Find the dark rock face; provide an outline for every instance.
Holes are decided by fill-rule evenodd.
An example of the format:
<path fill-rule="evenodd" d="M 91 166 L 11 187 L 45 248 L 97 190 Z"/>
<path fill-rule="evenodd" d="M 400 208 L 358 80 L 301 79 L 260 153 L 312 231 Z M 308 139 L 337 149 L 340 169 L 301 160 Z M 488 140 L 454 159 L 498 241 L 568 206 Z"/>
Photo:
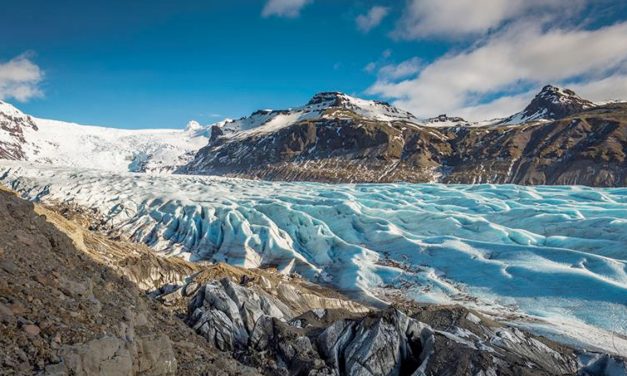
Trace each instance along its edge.
<path fill-rule="evenodd" d="M 550 122 L 532 123 L 510 126 L 428 128 L 400 121 L 390 122 L 344 118 L 301 121 L 272 133 L 234 139 L 219 138 L 200 150 L 193 161 L 178 172 L 223 175 L 276 180 L 296 180 L 334 182 L 398 182 L 489 183 L 542 184 L 578 184 L 594 186 L 627 186 L 627 102 L 597 107 Z"/>
<path fill-rule="evenodd" d="M 463 124 L 467 124 L 471 123 L 469 122 L 464 119 L 460 117 L 454 117 L 448 116 L 445 114 L 441 114 L 436 117 L 430 118 L 426 120 L 426 123 L 438 124 L 439 123 L 458 123 L 459 125 Z"/>
<path fill-rule="evenodd" d="M 316 341 L 320 352 L 330 365 L 341 374 L 354 375 L 370 375 L 374 374 L 401 375 L 417 374 L 424 373 L 428 365 L 428 361 L 434 350 L 434 331 L 426 325 L 410 318 L 398 310 L 392 309 L 358 319 L 335 321 L 318 336 Z"/>
<path fill-rule="evenodd" d="M 220 127 L 216 126 L 212 126 L 211 129 L 210 143 L 211 142 L 215 142 L 218 138 L 224 134 Z"/>
<path fill-rule="evenodd" d="M 559 185 L 578 184 L 594 186 L 627 186 L 627 164 L 625 160 L 627 145 L 627 103 L 598 108 L 553 122 L 537 125 L 527 125 L 510 129 L 500 129 L 484 134 L 469 134 L 453 147 L 459 151 L 449 165 L 456 166 L 444 181 L 453 183 L 460 182 L 539 184 Z M 482 149 L 475 146 L 482 145 Z"/>
<path fill-rule="evenodd" d="M 0 111 L 0 133 L 5 133 L 5 137 L 9 139 L 0 140 L 0 159 L 19 160 L 24 159 L 24 153 L 22 149 L 23 144 L 26 142 L 23 130 L 25 128 L 31 128 L 37 130 L 37 126 L 36 125 L 31 117 L 13 113 Z M 0 102 L 0 107 L 4 104 L 1 100 Z"/>
<path fill-rule="evenodd" d="M 265 367 L 267 372 L 278 373 L 282 367 L 292 374 L 328 375 L 332 374 L 355 375 L 392 375 L 411 374 L 421 366 L 432 352 L 433 342 L 433 332 L 426 325 L 413 320 L 398 310 L 390 310 L 359 317 L 342 310 L 316 310 L 297 316 L 280 300 L 266 293 L 238 285 L 227 278 L 205 285 L 190 302 L 188 324 L 219 349 L 233 352 L 241 360 L 257 367 Z"/>
<path fill-rule="evenodd" d="M 212 344 L 230 353 L 243 363 L 261 369 L 265 374 L 284 375 L 450 375 L 604 375 L 613 369 L 625 369 L 624 359 L 600 354 L 580 354 L 569 348 L 514 328 L 498 324 L 477 313 L 461 307 L 423 306 L 407 303 L 400 307 L 359 313 L 338 309 L 316 309 L 297 315 L 278 297 L 250 286 L 244 281 L 239 284 L 229 278 L 207 282 L 189 301 L 187 323 Z"/>

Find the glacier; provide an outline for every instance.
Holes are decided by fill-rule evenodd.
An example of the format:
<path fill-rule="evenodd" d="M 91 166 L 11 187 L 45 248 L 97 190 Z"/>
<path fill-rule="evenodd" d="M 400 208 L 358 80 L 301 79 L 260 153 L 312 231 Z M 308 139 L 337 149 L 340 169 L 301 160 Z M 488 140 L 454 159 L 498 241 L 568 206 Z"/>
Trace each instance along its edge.
<path fill-rule="evenodd" d="M 12 157 L 44 164 L 68 166 L 79 168 L 94 168 L 105 170 L 163 173 L 169 173 L 191 161 L 195 153 L 209 142 L 211 125 L 203 125 L 191 120 L 184 129 L 123 129 L 79 124 L 33 117 L 22 112 L 10 104 L 0 100 L 0 123 L 4 123 L 0 130 L 0 150 L 3 144 L 20 151 Z"/>
<path fill-rule="evenodd" d="M 87 208 L 98 216 L 101 224 L 166 255 L 184 257 L 193 261 L 225 262 L 249 268 L 274 266 L 286 273 L 297 273 L 314 282 L 332 285 L 352 296 L 376 304 L 396 295 L 427 303 L 464 304 L 500 319 L 570 342 L 616 353 L 627 353 L 627 188 L 600 189 L 577 186 L 455 185 L 428 184 L 335 184 L 271 182 L 208 176 L 179 175 L 167 176 L 59 167 L 23 162 L 0 161 L 0 181 L 30 200 Z"/>

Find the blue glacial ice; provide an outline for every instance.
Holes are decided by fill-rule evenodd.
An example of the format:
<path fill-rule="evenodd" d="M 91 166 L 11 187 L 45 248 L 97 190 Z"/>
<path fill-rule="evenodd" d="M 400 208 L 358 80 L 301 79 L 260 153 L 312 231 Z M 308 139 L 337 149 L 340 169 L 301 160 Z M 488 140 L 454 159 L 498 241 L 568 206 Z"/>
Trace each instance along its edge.
<path fill-rule="evenodd" d="M 311 280 L 333 285 L 348 293 L 370 300 L 380 299 L 384 291 L 399 291 L 403 296 L 426 302 L 469 304 L 499 314 L 516 312 L 572 327 L 595 327 L 627 337 L 627 189 L 596 189 L 578 186 L 566 187 L 499 185 L 353 184 L 279 183 L 212 177 L 147 175 L 45 167 L 20 163 L 1 162 L 0 180 L 26 197 L 47 202 L 72 204 L 95 209 L 107 223 L 136 241 L 146 243 L 158 252 L 184 256 L 191 260 L 221 261 L 245 267 L 274 266 L 287 272 L 295 272 Z"/>

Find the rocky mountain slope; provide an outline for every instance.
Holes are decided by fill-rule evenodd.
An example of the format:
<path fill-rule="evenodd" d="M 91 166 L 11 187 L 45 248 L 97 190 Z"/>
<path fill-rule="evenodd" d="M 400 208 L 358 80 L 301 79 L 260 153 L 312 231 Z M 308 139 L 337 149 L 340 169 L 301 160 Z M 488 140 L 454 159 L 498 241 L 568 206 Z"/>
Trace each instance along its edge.
<path fill-rule="evenodd" d="M 7 191 L 0 190 L 0 374 L 87 375 L 198 375 L 260 375 L 463 375 L 467 374 L 536 375 L 612 375 L 627 371 L 624 358 L 593 353 L 582 353 L 515 329 L 495 323 L 479 314 L 460 307 L 426 306 L 400 301 L 393 307 L 381 310 L 362 306 L 330 290 L 272 270 L 245 270 L 225 265 L 190 264 L 182 260 L 159 257 L 141 246 L 104 237 L 82 228 L 86 213 L 65 207 L 62 216 L 53 208 L 36 207 Z"/>
<path fill-rule="evenodd" d="M 551 85 L 546 85 L 524 110 L 496 123 L 501 124 L 518 124 L 536 121 L 544 121 L 557 120 L 595 107 L 594 103 L 588 100 L 583 99 L 571 90 L 559 88 Z"/>
<path fill-rule="evenodd" d="M 317 104 L 316 111 L 297 113 L 287 110 L 281 113 L 279 122 L 255 120 L 252 128 L 238 126 L 225 132 L 219 127 L 213 127 L 209 144 L 200 150 L 189 164 L 178 171 L 183 173 L 224 175 L 275 180 L 299 180 L 333 182 L 393 182 L 397 181 L 459 183 L 572 184 L 599 186 L 627 186 L 627 166 L 625 160 L 627 141 L 627 103 L 617 103 L 598 106 L 580 98 L 573 91 L 546 86 L 522 112 L 507 119 L 478 123 L 469 123 L 460 118 L 442 116 L 422 122 L 405 113 L 400 116 L 374 116 L 363 108 L 371 108 L 349 100 L 341 93 L 324 93 L 311 99 Z M 259 116 L 241 119 L 238 124 L 245 124 Z M 393 113 L 392 106 L 386 105 L 387 114 Z"/>
<path fill-rule="evenodd" d="M 179 374 L 196 375 L 202 372 L 219 374 L 224 371 L 235 374 L 255 374 L 257 373 L 207 347 L 186 325 L 141 291 L 131 270 L 141 264 L 143 285 L 178 281 L 191 272 L 186 265 L 158 261 L 150 251 L 95 235 L 51 212 L 40 207 L 35 211 L 32 204 L 19 199 L 12 193 L 0 189 L 0 323 L 0 374 L 87 375 L 172 375 Z"/>
<path fill-rule="evenodd" d="M 0 101 L 0 159 L 23 160 L 49 164 L 121 171 L 148 172 L 169 172 L 191 160 L 196 151 L 206 144 L 209 138 L 208 128 L 191 121 L 184 130 L 124 130 L 112 128 L 89 126 L 37 118 L 27 115 L 7 103 Z"/>

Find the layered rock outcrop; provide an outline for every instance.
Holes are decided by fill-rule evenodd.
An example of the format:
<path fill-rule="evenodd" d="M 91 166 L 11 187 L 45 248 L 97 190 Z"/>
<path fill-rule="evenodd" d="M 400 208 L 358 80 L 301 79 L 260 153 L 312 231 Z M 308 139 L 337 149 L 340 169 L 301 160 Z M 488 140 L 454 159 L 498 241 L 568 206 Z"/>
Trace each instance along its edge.
<path fill-rule="evenodd" d="M 231 278 L 212 280 L 197 289 L 189 301 L 186 322 L 213 345 L 232 354 L 239 360 L 268 374 L 321 375 L 463 375 L 471 374 L 492 375 L 547 375 L 602 374 L 612 367 L 625 367 L 625 362 L 615 357 L 580 353 L 542 338 L 535 337 L 516 328 L 500 325 L 477 313 L 461 307 L 425 306 L 408 303 L 401 305 L 406 313 L 394 307 L 382 310 L 373 309 L 367 313 L 353 312 L 343 309 L 315 309 L 299 314 L 285 304 L 281 298 L 245 281 L 237 283 Z"/>

